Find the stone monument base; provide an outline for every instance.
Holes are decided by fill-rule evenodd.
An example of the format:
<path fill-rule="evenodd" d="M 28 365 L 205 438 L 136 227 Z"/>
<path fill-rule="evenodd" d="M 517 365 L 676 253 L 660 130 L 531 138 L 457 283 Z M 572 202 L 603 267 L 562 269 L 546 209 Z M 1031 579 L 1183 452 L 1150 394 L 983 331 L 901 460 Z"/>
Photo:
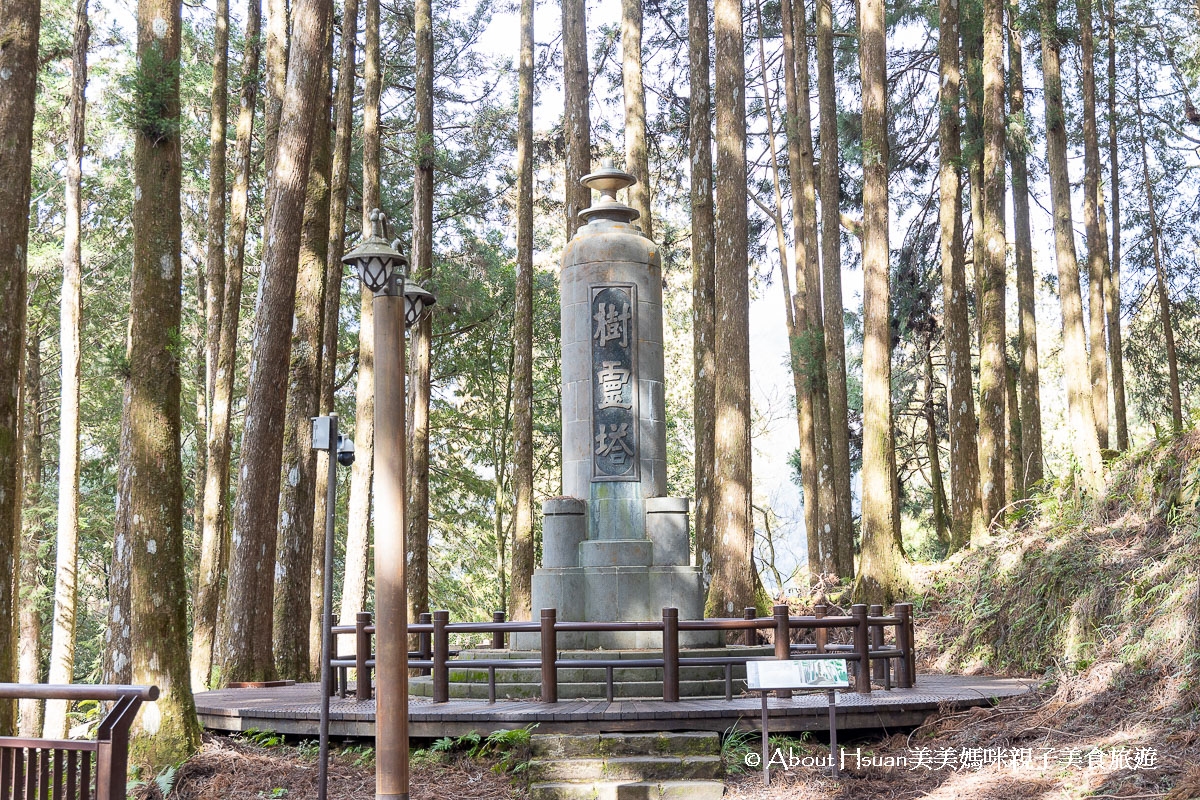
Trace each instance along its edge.
<path fill-rule="evenodd" d="M 703 619 L 704 589 L 700 567 L 691 566 L 687 498 L 661 497 L 644 499 L 645 538 L 588 538 L 600 526 L 590 524 L 586 501 L 563 497 L 547 500 L 543 506 L 543 566 L 532 575 L 532 610 L 535 621 L 545 607 L 556 609 L 558 621 L 661 621 L 663 607 L 677 607 L 680 620 Z M 558 647 L 603 650 L 662 648 L 662 634 L 656 631 L 563 632 L 557 634 Z M 721 640 L 717 631 L 680 631 L 681 648 L 714 646 Z M 540 633 L 513 633 L 510 645 L 517 650 L 537 650 L 540 646 Z"/>

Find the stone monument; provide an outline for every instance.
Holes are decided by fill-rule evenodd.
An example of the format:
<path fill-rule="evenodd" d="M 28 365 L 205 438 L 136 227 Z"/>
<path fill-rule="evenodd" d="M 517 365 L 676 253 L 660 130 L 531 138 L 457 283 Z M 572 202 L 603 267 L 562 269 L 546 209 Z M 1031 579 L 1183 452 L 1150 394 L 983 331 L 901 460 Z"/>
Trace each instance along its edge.
<path fill-rule="evenodd" d="M 661 261 L 657 245 L 632 224 L 640 213 L 616 200 L 617 191 L 637 183 L 635 178 L 605 161 L 601 169 L 584 177 L 581 182 L 601 195 L 579 215 L 585 223 L 565 247 L 560 278 L 561 304 L 563 496 L 544 502 L 542 567 L 532 577 L 532 604 L 534 620 L 542 608 L 556 608 L 559 621 L 644 621 L 661 619 L 662 607 L 677 607 L 681 620 L 703 617 L 704 591 L 700 568 L 692 564 L 688 520 L 688 498 L 667 496 Z M 558 634 L 559 647 L 593 649 L 660 648 L 660 632 L 563 633 Z M 680 641 L 687 647 L 717 642 L 716 632 L 684 632 Z M 537 649 L 537 634 L 516 634 L 515 648 Z"/>

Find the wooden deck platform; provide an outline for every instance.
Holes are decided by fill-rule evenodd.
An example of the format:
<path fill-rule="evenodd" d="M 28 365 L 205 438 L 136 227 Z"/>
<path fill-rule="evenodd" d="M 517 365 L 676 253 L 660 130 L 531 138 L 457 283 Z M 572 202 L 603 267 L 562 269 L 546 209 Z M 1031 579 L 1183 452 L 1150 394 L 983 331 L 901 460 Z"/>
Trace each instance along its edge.
<path fill-rule="evenodd" d="M 483 734 L 537 723 L 539 732 L 578 732 L 689 730 L 723 731 L 736 724 L 756 731 L 762 703 L 756 694 L 732 699 L 701 699 L 667 703 L 660 700 L 588 701 L 563 701 L 553 704 L 503 699 L 492 705 L 480 700 L 458 700 L 437 704 L 421 697 L 410 701 L 410 729 L 412 737 L 456 736 L 474 730 Z M 1033 690 L 1034 681 L 994 677 L 921 674 L 913 689 L 876 690 L 867 696 L 849 692 L 838 694 L 838 729 L 890 728 L 921 724 L 927 715 L 939 708 L 962 708 L 985 705 Z M 200 693 L 195 696 L 200 721 L 209 730 L 229 732 L 257 729 L 302 736 L 317 736 L 320 705 L 317 683 L 258 689 L 231 689 Z M 769 700 L 772 731 L 826 730 L 828 725 L 826 696 L 822 693 L 796 695 L 792 700 Z M 333 697 L 331 707 L 331 734 L 337 737 L 374 737 L 374 703 Z"/>

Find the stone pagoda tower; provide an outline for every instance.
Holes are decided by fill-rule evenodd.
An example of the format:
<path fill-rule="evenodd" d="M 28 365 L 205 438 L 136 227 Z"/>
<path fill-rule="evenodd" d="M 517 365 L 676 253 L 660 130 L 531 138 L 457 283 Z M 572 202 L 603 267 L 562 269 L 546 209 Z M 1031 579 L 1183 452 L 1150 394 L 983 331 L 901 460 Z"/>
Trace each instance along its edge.
<path fill-rule="evenodd" d="M 560 279 L 561 298 L 563 483 L 565 496 L 544 502 L 543 559 L 532 579 L 532 607 L 535 620 L 540 608 L 555 608 L 560 621 L 641 621 L 661 619 L 662 607 L 678 607 L 681 620 L 703 617 L 704 592 L 700 569 L 692 563 L 688 519 L 688 498 L 665 496 L 667 484 L 661 263 L 658 246 L 632 224 L 640 213 L 616 200 L 617 191 L 635 184 L 636 179 L 605 161 L 601 169 L 584 177 L 581 183 L 601 193 L 591 207 L 579 213 L 584 223 L 565 248 Z M 653 632 L 569 633 L 558 635 L 562 648 L 660 648 L 661 634 Z M 681 643 L 694 646 L 717 641 L 715 632 L 681 633 Z M 536 634 L 517 634 L 518 647 L 537 648 Z"/>

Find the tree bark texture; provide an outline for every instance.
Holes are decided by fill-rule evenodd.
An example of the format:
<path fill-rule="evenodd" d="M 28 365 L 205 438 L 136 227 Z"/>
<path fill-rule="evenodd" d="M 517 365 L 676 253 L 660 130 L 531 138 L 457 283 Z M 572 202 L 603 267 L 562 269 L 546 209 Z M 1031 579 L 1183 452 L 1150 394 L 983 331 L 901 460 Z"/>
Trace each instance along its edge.
<path fill-rule="evenodd" d="M 892 601 L 902 585 L 902 554 L 893 532 L 896 495 L 891 403 L 889 245 L 886 95 L 886 58 L 884 0 L 862 0 L 860 11 L 860 71 L 862 78 L 863 118 L 863 232 L 864 312 L 863 380 L 864 433 L 862 479 L 862 557 L 856 595 L 876 603 Z"/>
<path fill-rule="evenodd" d="M 319 410 L 322 333 L 329 224 L 330 100 L 332 49 L 332 24 L 327 24 L 322 48 L 318 111 L 312 134 L 313 141 L 302 221 L 299 262 L 291 338 L 291 363 L 288 371 L 274 593 L 273 648 L 277 673 L 281 678 L 302 681 L 314 676 L 309 670 L 309 631 L 315 520 L 314 507 L 316 460 L 312 444 L 312 419 Z"/>
<path fill-rule="evenodd" d="M 217 0 L 214 23 L 214 45 L 212 85 L 210 94 L 209 171 L 205 310 L 205 377 L 203 389 L 207 407 L 211 407 L 215 372 L 218 353 L 226 276 L 225 248 L 226 208 L 226 135 L 228 112 L 228 88 L 229 0 Z"/>
<path fill-rule="evenodd" d="M 11 621 L 16 617 L 13 576 L 18 575 L 20 518 L 20 416 L 19 391 L 24 353 L 27 260 L 33 118 L 36 91 L 38 38 L 41 18 L 40 0 L 6 0 L 0 8 L 0 37 L 5 43 L 0 49 L 0 72 L 11 76 L 0 96 L 0 210 L 0 377 L 0 479 L 0 575 L 9 576 L 0 582 L 0 619 Z M 0 681 L 13 681 L 17 646 L 13 624 L 0 625 Z M 0 731 L 14 730 L 15 703 L 0 701 Z"/>
<path fill-rule="evenodd" d="M 951 518 L 950 551 L 964 547 L 982 531 L 983 521 L 980 494 L 977 428 L 971 366 L 971 342 L 963 234 L 960 100 L 959 17 L 957 0 L 939 0 L 939 20 L 940 117 L 939 122 L 939 224 L 945 331 Z"/>
<path fill-rule="evenodd" d="M 518 84 L 517 137 L 517 193 L 516 220 L 517 225 L 513 360 L 514 524 L 513 607 L 514 619 L 526 619 L 531 612 L 531 578 L 534 566 L 534 525 L 533 492 L 534 470 L 533 407 L 533 289 L 534 219 L 533 196 L 534 169 L 533 130 L 534 80 L 534 0 L 522 0 L 520 7 L 521 38 Z M 638 65 L 640 85 L 640 59 Z"/>
<path fill-rule="evenodd" d="M 816 13 L 820 165 L 820 186 L 822 230 L 821 247 L 823 290 L 822 294 L 825 356 L 829 407 L 832 474 L 839 559 L 844 561 L 848 552 L 851 558 L 845 578 L 853 575 L 853 541 L 851 481 L 843 299 L 841 285 L 840 210 L 840 164 L 834 67 L 832 0 L 817 0 Z M 806 28 L 802 20 L 796 20 L 796 27 Z"/>
<path fill-rule="evenodd" d="M 948 522 L 947 503 L 942 472 L 937 417 L 937 403 L 934 390 L 933 351 L 931 341 L 926 348 L 925 357 L 924 389 L 925 399 L 924 408 L 926 427 L 926 448 L 930 474 L 930 485 L 932 493 L 934 528 L 938 541 L 948 548 L 951 542 L 950 529 Z"/>
<path fill-rule="evenodd" d="M 982 178 L 983 216 L 983 266 L 977 273 L 983 281 L 977 288 L 981 302 L 980 312 L 981 338 L 980 373 L 979 454 L 981 465 L 981 500 L 985 525 L 991 526 L 1006 503 L 1006 428 L 1005 405 L 1007 378 L 1006 359 L 1006 310 L 1005 172 L 1006 156 L 1005 143 L 1006 121 L 1005 113 L 1003 0 L 983 0 L 983 171 Z"/>
<path fill-rule="evenodd" d="M 87 52 L 89 33 L 87 0 L 77 0 L 72 47 L 70 117 L 66 182 L 63 272 L 60 306 L 61 395 L 59 443 L 58 497 L 53 624 L 48 682 L 53 683 L 72 683 L 74 678 L 79 517 L 80 368 L 81 292 L 82 253 L 81 249 L 82 183 L 82 165 L 85 135 L 85 90 L 87 82 Z M 44 734 L 47 738 L 65 738 L 67 734 L 67 702 L 47 701 Z"/>
<path fill-rule="evenodd" d="M 706 587 L 714 568 L 715 538 L 712 512 L 714 499 L 714 385 L 716 369 L 714 343 L 715 337 L 713 168 L 712 163 L 709 24 L 708 0 L 688 0 L 689 104 L 689 138 L 692 284 L 693 296 L 693 344 L 696 507 L 694 517 L 697 562 L 701 567 Z"/>
<path fill-rule="evenodd" d="M 1082 470 L 1085 484 L 1098 492 L 1102 489 L 1103 473 L 1093 410 L 1078 268 L 1073 232 L 1061 74 L 1057 0 L 1041 0 L 1041 41 L 1044 73 L 1048 163 L 1050 180 L 1056 260 L 1060 284 L 1059 289 L 1063 323 L 1063 359 L 1068 399 L 1072 448 Z"/>
<path fill-rule="evenodd" d="M 356 448 L 356 459 L 352 468 L 345 553 L 345 567 L 340 619 L 343 624 L 353 624 L 356 613 L 366 608 L 371 522 L 370 510 L 372 493 L 374 438 L 374 391 L 375 357 L 373 334 L 373 294 L 364 287 L 361 293 L 354 443 Z M 360 230 L 365 237 L 371 229 L 370 211 L 380 207 L 380 21 L 378 0 L 364 0 L 364 75 L 362 220 Z"/>
<path fill-rule="evenodd" d="M 1006 503 L 1015 502 L 1027 496 L 1021 466 L 1024 460 L 1021 433 L 1020 408 L 1018 396 L 1019 369 L 1016 363 L 1008 364 L 1006 375 L 1006 423 L 1008 428 L 1007 445 L 1006 484 Z"/>
<path fill-rule="evenodd" d="M 1018 348 L 1020 376 L 1019 410 L 1022 454 L 1021 479 L 1027 490 L 1031 490 L 1042 482 L 1044 476 L 1035 290 L 1036 277 L 1033 265 L 1028 164 L 1026 157 L 1028 144 L 1024 94 L 1023 65 L 1023 34 L 1018 3 L 1009 0 L 1008 13 L 1009 55 L 1009 113 L 1021 135 L 1013 136 L 1009 144 L 1009 159 L 1011 167 L 1014 217 L 1016 279 L 1018 299 Z"/>
<path fill-rule="evenodd" d="M 267 240 L 272 244 L 264 250 L 260 297 L 253 337 L 239 480 L 234 509 L 233 533 L 222 640 L 222 679 L 230 681 L 271 679 L 275 672 L 272 657 L 272 619 L 264 610 L 272 605 L 285 404 L 304 205 L 315 129 L 321 103 L 322 51 L 330 15 L 330 0 L 298 0 L 292 8 L 296 21 L 281 120 L 276 168 L 267 187 Z"/>
<path fill-rule="evenodd" d="M 569 239 L 580 225 L 578 212 L 590 205 L 590 191 L 578 181 L 590 170 L 591 155 L 589 102 L 590 98 L 589 69 L 587 47 L 586 0 L 562 0 L 564 92 L 565 179 L 566 232 Z"/>
<path fill-rule="evenodd" d="M 411 426 L 409 443 L 408 478 L 408 619 L 414 619 L 429 608 L 428 546 L 429 542 L 429 468 L 432 332 L 432 316 L 427 311 L 413 328 L 410 368 Z M 435 150 L 433 90 L 434 82 L 434 50 L 431 0 L 415 0 L 414 32 L 416 45 L 415 131 L 417 140 L 414 177 L 412 221 L 412 275 L 416 281 L 428 285 L 433 277 L 433 219 Z"/>
<path fill-rule="evenodd" d="M 132 462 L 131 383 L 127 372 L 123 388 L 120 454 L 118 465 L 116 503 L 114 516 L 113 547 L 109 573 L 107 600 L 108 610 L 104 636 L 105 644 L 102 677 L 104 683 L 128 684 L 132 681 L 131 670 L 130 582 L 132 556 L 130 494 L 133 467 Z M 126 355 L 127 363 L 130 343 L 128 332 L 126 338 Z"/>
<path fill-rule="evenodd" d="M 1105 277 L 1104 296 L 1109 342 L 1109 354 L 1117 448 L 1123 452 L 1130 447 L 1123 363 L 1123 351 L 1120 321 L 1120 288 L 1121 232 L 1119 142 L 1117 126 L 1117 89 L 1116 26 L 1117 0 L 1110 0 L 1107 27 L 1108 61 L 1107 65 L 1108 87 L 1108 143 L 1110 167 L 1112 242 L 1108 273 Z"/>
<path fill-rule="evenodd" d="M 986 262 L 983 183 L 984 177 L 983 86 L 983 30 L 982 1 L 960 5 L 960 20 L 962 27 L 962 56 L 965 67 L 966 150 L 962 155 L 968 166 L 971 231 L 973 287 L 976 312 L 976 343 L 982 351 L 983 317 L 983 274 Z M 980 437 L 982 437 L 982 409 L 980 409 Z M 983 467 L 981 463 L 981 480 L 987 480 L 982 475 Z"/>
<path fill-rule="evenodd" d="M 259 82 L 261 0 L 248 0 L 242 80 L 234 153 L 234 178 L 230 201 L 230 230 L 219 336 L 213 380 L 208 437 L 206 443 L 206 470 L 203 500 L 203 523 L 198 579 L 193 613 L 194 623 L 190 668 L 193 689 L 200 689 L 209 686 L 214 658 L 218 620 L 229 553 L 228 506 L 231 448 L 231 419 L 237 363 L 237 345 L 245 255 L 245 244 L 248 219 L 248 193 L 252 164 L 253 125 Z"/>
<path fill-rule="evenodd" d="M 705 615 L 727 616 L 742 608 L 755 605 L 754 537 L 752 509 L 749 354 L 749 296 L 747 262 L 745 75 L 741 0 L 714 0 L 714 44 L 716 64 L 722 65 L 715 74 L 715 227 L 714 274 L 715 319 L 721 322 L 715 329 L 714 509 L 714 566 Z"/>
<path fill-rule="evenodd" d="M 188 664 L 180 418 L 181 374 L 179 335 L 181 320 L 181 190 L 182 162 L 178 124 L 181 5 L 179 0 L 139 0 L 137 12 L 137 67 L 143 81 L 153 84 L 166 101 L 160 120 L 151 120 L 136 131 L 134 157 L 135 199 L 133 209 L 134 253 L 131 283 L 129 368 L 132 478 L 129 485 L 130 543 L 129 625 L 130 629 L 131 679 L 136 685 L 157 685 L 160 698 L 144 709 L 135 724 L 129 762 L 154 774 L 165 765 L 178 763 L 199 747 L 200 731 L 190 687 Z"/>
<path fill-rule="evenodd" d="M 621 22 L 622 70 L 625 122 L 624 136 L 626 157 L 625 168 L 639 180 L 629 190 L 629 204 L 639 212 L 638 224 L 647 238 L 653 239 L 651 203 L 651 187 L 646 130 L 646 114 L 642 64 L 642 39 L 643 17 L 642 0 L 621 0 L 622 17 Z"/>
<path fill-rule="evenodd" d="M 1107 449 L 1109 445 L 1108 381 L 1107 373 L 1106 324 L 1104 289 L 1105 277 L 1108 273 L 1108 242 L 1101 230 L 1099 208 L 1101 204 L 1101 164 L 1097 129 L 1094 37 L 1092 7 L 1092 0 L 1075 0 L 1080 30 L 1080 48 L 1084 158 L 1084 194 L 1083 209 L 1088 262 L 1089 298 L 1089 369 L 1098 442 L 1101 449 Z"/>
<path fill-rule="evenodd" d="M 44 518 L 35 511 L 42 499 L 44 474 L 43 453 L 43 404 L 41 350 L 40 336 L 34 331 L 27 331 L 26 358 L 20 396 L 24 417 L 19 438 L 22 448 L 20 469 L 23 477 L 22 506 L 32 512 L 22 516 L 18 587 L 19 609 L 15 626 L 18 632 L 17 680 L 22 683 L 41 683 L 41 643 L 43 623 L 39 602 L 43 593 L 40 551 L 46 537 Z M 43 703 L 37 700 L 23 699 L 18 702 L 17 736 L 38 737 L 43 735 Z"/>
<path fill-rule="evenodd" d="M 335 110 L 336 129 L 334 137 L 330 183 L 330 203 L 321 351 L 320 364 L 320 415 L 330 415 L 336 410 L 334 396 L 340 327 L 339 323 L 345 244 L 349 169 L 354 118 L 353 105 L 356 83 L 355 55 L 358 26 L 358 0 L 344 0 Z M 317 455 L 314 512 L 314 537 L 310 599 L 309 654 L 311 675 L 319 674 L 324 600 L 324 536 L 334 536 L 335 530 L 326 530 L 329 451 L 319 451 Z"/>

